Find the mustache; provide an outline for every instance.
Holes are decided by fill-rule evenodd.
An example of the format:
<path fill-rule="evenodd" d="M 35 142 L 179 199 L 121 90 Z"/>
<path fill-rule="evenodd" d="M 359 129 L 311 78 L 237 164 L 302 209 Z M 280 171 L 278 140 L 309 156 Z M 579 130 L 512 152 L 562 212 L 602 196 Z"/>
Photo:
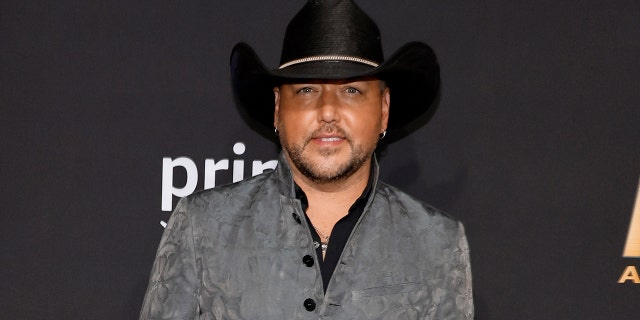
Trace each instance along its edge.
<path fill-rule="evenodd" d="M 326 124 L 321 127 L 315 130 L 308 136 L 307 141 L 309 141 L 314 137 L 321 135 L 337 135 L 346 139 L 349 140 L 349 137 L 345 130 L 338 126 L 334 124 Z"/>

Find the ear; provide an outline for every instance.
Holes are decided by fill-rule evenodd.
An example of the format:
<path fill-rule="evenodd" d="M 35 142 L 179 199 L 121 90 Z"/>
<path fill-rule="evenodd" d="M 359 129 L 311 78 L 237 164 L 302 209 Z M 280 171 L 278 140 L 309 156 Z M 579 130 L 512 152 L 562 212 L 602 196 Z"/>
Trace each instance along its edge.
<path fill-rule="evenodd" d="M 274 87 L 273 89 L 275 101 L 274 102 L 275 107 L 274 110 L 274 128 L 276 128 L 278 127 L 279 119 L 279 107 L 280 95 L 280 91 L 279 87 Z"/>
<path fill-rule="evenodd" d="M 387 129 L 389 116 L 390 104 L 390 91 L 389 87 L 385 87 L 385 88 L 382 94 L 381 105 L 382 109 L 381 116 L 381 124 L 383 131 Z"/>

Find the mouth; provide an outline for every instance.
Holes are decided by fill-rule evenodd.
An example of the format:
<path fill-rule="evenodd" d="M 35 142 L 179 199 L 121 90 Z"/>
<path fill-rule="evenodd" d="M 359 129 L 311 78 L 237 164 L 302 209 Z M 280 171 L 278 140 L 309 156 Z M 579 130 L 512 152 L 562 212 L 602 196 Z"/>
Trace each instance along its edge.
<path fill-rule="evenodd" d="M 322 146 L 328 147 L 331 146 L 336 146 L 340 144 L 345 141 L 345 138 L 336 136 L 323 136 L 321 137 L 312 137 L 311 142 L 312 142 L 317 145 Z"/>
<path fill-rule="evenodd" d="M 329 133 L 325 132 L 323 133 L 319 133 L 312 135 L 310 140 L 317 145 L 327 147 L 335 146 L 339 145 L 345 141 L 346 141 L 346 136 L 340 133 L 333 132 Z"/>
<path fill-rule="evenodd" d="M 343 140 L 343 138 L 339 137 L 323 137 L 319 138 L 313 138 L 322 142 L 337 142 Z"/>
<path fill-rule="evenodd" d="M 345 132 L 341 128 L 337 127 L 325 127 L 315 131 L 311 135 L 309 140 L 315 144 L 322 147 L 336 147 L 344 142 L 348 140 Z"/>

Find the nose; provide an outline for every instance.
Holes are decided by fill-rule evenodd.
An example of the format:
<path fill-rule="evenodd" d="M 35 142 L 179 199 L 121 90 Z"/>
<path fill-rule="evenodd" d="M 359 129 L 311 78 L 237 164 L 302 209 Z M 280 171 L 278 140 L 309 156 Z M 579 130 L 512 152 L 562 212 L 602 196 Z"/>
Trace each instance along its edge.
<path fill-rule="evenodd" d="M 340 120 L 340 116 L 339 109 L 341 105 L 341 102 L 336 93 L 332 90 L 322 90 L 322 91 L 318 100 L 318 110 L 319 108 L 318 116 L 318 120 L 324 122 L 328 123 L 333 122 L 337 122 Z"/>

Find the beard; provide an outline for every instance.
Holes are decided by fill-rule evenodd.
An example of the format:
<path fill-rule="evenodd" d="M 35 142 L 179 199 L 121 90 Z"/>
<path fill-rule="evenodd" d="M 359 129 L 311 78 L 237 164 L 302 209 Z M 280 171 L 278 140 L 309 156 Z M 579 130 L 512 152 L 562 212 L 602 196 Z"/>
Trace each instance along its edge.
<path fill-rule="evenodd" d="M 312 181 L 318 183 L 325 183 L 341 181 L 346 179 L 351 176 L 367 162 L 371 157 L 377 145 L 377 141 L 369 145 L 359 144 L 355 144 L 351 138 L 340 128 L 334 125 L 327 125 L 310 134 L 301 144 L 292 144 L 284 138 L 284 131 L 280 136 L 280 141 L 283 148 L 287 153 L 293 165 L 305 176 Z M 328 159 L 341 151 L 336 148 L 328 148 L 319 150 L 315 156 L 305 151 L 314 134 L 324 133 L 329 134 L 336 133 L 344 137 L 349 147 L 349 155 L 346 160 L 337 162 Z"/>

